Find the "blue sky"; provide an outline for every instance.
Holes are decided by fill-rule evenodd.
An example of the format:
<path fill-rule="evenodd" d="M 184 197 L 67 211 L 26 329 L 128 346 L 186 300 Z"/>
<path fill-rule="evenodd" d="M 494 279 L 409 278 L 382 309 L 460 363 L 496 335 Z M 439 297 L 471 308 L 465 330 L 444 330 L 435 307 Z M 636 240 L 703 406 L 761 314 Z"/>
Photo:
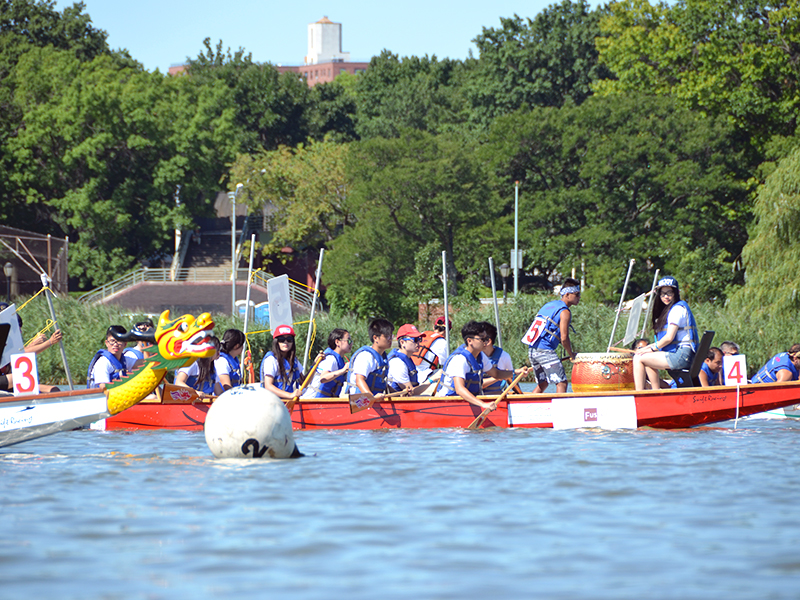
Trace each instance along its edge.
<path fill-rule="evenodd" d="M 307 24 L 326 17 L 343 25 L 343 51 L 349 52 L 353 61 L 366 61 L 386 48 L 401 56 L 433 55 L 458 59 L 466 58 L 470 49 L 478 56 L 472 40 L 482 31 L 482 27 L 500 27 L 500 17 L 522 16 L 531 18 L 554 1 L 470 0 L 451 2 L 411 0 L 402 3 L 310 0 L 299 2 L 267 0 L 139 0 L 135 2 L 115 0 L 83 0 L 95 27 L 107 31 L 109 45 L 114 49 L 125 48 L 149 70 L 160 69 L 163 73 L 173 64 L 183 63 L 187 57 L 196 57 L 202 48 L 203 38 L 210 37 L 214 46 L 220 38 L 225 46 L 235 50 L 242 46 L 257 61 L 288 65 L 301 65 L 307 50 Z M 57 0 L 56 6 L 60 10 L 71 5 L 72 1 Z"/>

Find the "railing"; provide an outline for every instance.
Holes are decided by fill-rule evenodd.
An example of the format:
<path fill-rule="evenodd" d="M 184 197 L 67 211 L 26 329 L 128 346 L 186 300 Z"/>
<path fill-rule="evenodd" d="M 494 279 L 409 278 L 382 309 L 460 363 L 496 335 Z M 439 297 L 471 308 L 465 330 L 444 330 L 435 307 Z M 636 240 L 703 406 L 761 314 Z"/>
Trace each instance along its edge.
<path fill-rule="evenodd" d="M 79 301 L 88 304 L 99 303 L 112 296 L 135 285 L 146 282 L 171 283 L 172 270 L 168 268 L 142 268 L 108 283 L 79 297 Z M 175 275 L 180 282 L 222 282 L 231 281 L 231 268 L 219 267 L 221 268 L 186 268 L 178 269 Z M 308 308 L 312 306 L 313 293 L 305 288 L 290 281 L 289 284 L 291 300 Z M 266 288 L 268 280 L 276 276 L 258 270 L 254 275 L 253 283 Z M 237 281 L 247 282 L 248 269 L 237 269 Z"/>

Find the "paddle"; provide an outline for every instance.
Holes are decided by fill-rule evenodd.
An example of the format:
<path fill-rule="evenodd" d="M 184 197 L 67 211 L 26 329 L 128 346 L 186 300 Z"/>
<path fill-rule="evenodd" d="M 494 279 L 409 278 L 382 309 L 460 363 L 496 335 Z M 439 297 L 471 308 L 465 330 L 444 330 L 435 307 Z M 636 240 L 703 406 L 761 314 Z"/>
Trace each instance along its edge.
<path fill-rule="evenodd" d="M 508 394 L 519 382 L 527 373 L 527 371 L 522 372 L 514 380 L 490 406 L 483 410 L 479 416 L 466 428 L 473 430 L 478 428 L 485 420 L 489 413 L 495 410 L 499 402 L 503 400 Z"/>
<path fill-rule="evenodd" d="M 623 353 L 635 354 L 637 352 L 634 350 L 630 349 L 611 346 L 607 348 L 609 349 L 608 350 L 616 352 Z"/>
<path fill-rule="evenodd" d="M 375 397 L 370 393 L 363 393 L 349 394 L 349 401 L 351 414 L 370 408 L 375 401 Z M 404 395 L 408 395 L 406 389 L 388 394 L 384 394 L 381 399 L 394 397 Z"/>
<path fill-rule="evenodd" d="M 300 396 L 310 382 L 318 366 L 322 360 L 325 356 L 324 354 L 320 354 L 317 359 L 313 366 L 309 371 L 301 387 L 293 398 L 287 402 L 285 406 L 290 413 L 292 412 L 295 404 L 299 399 Z"/>

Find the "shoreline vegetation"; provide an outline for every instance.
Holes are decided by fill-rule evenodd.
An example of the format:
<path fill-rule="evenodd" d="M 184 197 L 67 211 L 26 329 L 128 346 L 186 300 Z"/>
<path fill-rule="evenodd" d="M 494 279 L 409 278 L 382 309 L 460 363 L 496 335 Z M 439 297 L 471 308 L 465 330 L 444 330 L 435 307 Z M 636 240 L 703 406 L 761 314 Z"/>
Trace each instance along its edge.
<path fill-rule="evenodd" d="M 690 302 L 701 334 L 705 330 L 715 330 L 713 345 L 717 346 L 728 339 L 737 342 L 746 358 L 750 376 L 772 356 L 796 343 L 797 319 L 792 312 L 779 319 L 762 318 L 757 321 L 751 315 L 719 304 Z M 54 298 L 54 308 L 63 336 L 68 361 L 74 384 L 85 384 L 88 363 L 101 345 L 107 327 L 115 323 L 130 328 L 143 314 L 106 305 L 85 305 L 72 298 Z M 520 341 L 541 306 L 556 296 L 545 294 L 521 295 L 515 303 L 499 307 L 503 347 L 511 356 L 515 367 L 527 363 L 527 349 Z M 616 309 L 588 299 L 572 309 L 575 332 L 570 336 L 578 353 L 606 352 Z M 367 342 L 367 327 L 369 320 L 346 314 L 319 311 L 315 316 L 316 323 L 308 365 L 312 364 L 317 353 L 325 348 L 328 334 L 334 327 L 349 329 L 354 339 L 354 350 Z M 450 340 L 451 351 L 461 343 L 460 329 L 469 319 L 494 322 L 493 306 L 473 302 L 462 302 L 457 299 L 451 306 L 453 325 Z M 54 346 L 38 355 L 39 382 L 54 385 L 67 385 L 59 350 Z M 20 312 L 23 322 L 23 338 L 26 342 L 51 321 L 46 301 L 35 299 Z M 268 331 L 269 324 L 250 323 L 248 338 L 256 368 L 270 347 L 272 339 Z M 217 336 L 229 328 L 243 329 L 242 320 L 226 314 L 213 314 Z M 299 355 L 304 354 L 308 328 L 306 317 L 296 317 L 295 329 L 297 333 Z M 623 314 L 618 325 L 615 342 L 623 337 L 627 322 L 627 315 Z M 421 331 L 430 329 L 431 323 L 416 323 Z M 17 305 L 21 306 L 25 299 L 16 298 Z M 395 331 L 404 323 L 394 322 Z"/>

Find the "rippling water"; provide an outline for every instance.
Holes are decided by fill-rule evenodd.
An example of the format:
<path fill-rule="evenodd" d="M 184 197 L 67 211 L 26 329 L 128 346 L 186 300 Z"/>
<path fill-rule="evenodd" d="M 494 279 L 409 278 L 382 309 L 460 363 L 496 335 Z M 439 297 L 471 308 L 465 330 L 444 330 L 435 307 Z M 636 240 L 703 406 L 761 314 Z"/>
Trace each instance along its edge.
<path fill-rule="evenodd" d="M 800 592 L 800 528 L 797 523 L 800 486 L 796 465 L 800 428 L 798 421 L 752 421 L 710 429 L 675 431 L 432 430 L 297 432 L 297 443 L 307 458 L 285 461 L 216 460 L 210 454 L 201 432 L 70 432 L 0 450 L 2 533 L 0 537 L 0 598 L 231 598 L 245 594 L 263 598 L 796 598 Z"/>

